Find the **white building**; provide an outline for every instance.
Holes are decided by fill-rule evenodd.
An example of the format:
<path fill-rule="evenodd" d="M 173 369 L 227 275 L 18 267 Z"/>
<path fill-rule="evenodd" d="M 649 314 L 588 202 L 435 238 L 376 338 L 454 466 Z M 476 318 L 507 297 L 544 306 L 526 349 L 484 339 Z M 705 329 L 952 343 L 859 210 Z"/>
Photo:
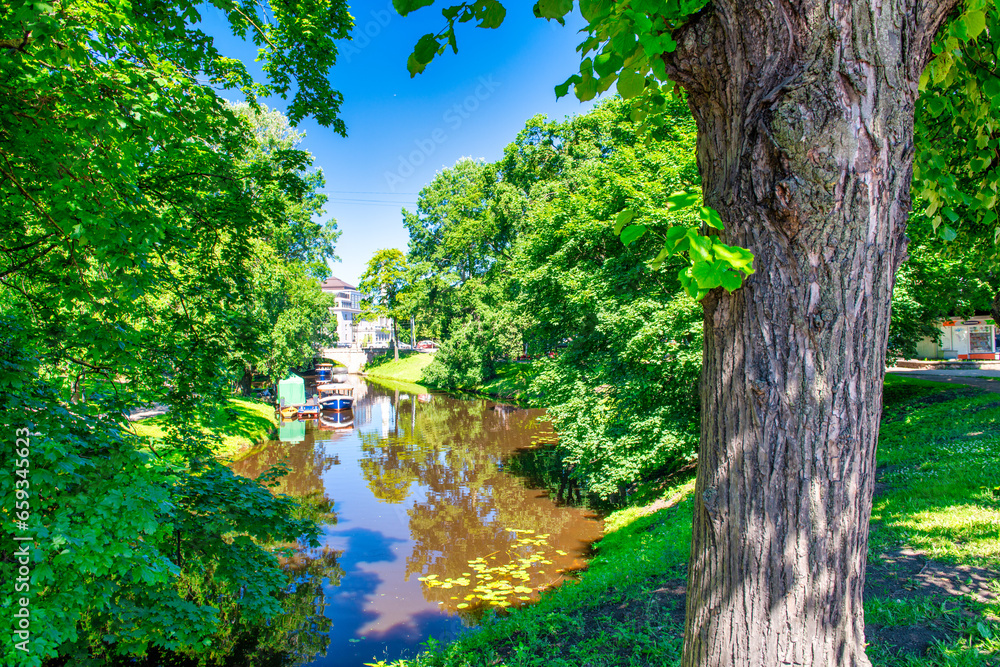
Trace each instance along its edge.
<path fill-rule="evenodd" d="M 334 296 L 336 302 L 333 308 L 337 324 L 338 346 L 363 347 L 373 346 L 378 347 L 387 346 L 391 337 L 391 319 L 380 317 L 373 321 L 359 319 L 361 295 L 357 288 L 336 277 L 330 277 L 320 285 L 323 291 Z"/>
<path fill-rule="evenodd" d="M 956 317 L 937 324 L 942 331 L 940 344 L 926 337 L 917 344 L 917 354 L 918 358 L 974 360 L 993 360 L 997 358 L 997 329 L 992 316 L 985 315 L 963 320 Z"/>

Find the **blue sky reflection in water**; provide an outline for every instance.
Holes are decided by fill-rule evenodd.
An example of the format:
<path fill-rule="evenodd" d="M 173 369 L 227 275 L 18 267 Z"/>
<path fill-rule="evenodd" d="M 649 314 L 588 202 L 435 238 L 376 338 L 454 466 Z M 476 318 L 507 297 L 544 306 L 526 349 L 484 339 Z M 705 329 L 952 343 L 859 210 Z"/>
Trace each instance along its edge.
<path fill-rule="evenodd" d="M 521 597 L 534 598 L 527 590 L 560 583 L 563 570 L 582 567 L 587 546 L 601 535 L 601 524 L 585 509 L 557 506 L 544 491 L 528 488 L 524 481 L 501 470 L 503 460 L 551 431 L 547 423 L 537 421 L 541 410 L 503 409 L 488 401 L 387 389 L 358 380 L 357 401 L 350 427 L 308 424 L 301 442 L 274 442 L 232 465 L 240 474 L 255 475 L 284 459 L 291 469 L 278 490 L 295 495 L 323 495 L 334 500 L 338 523 L 324 527 L 324 546 L 342 552 L 337 561 L 343 572 L 338 585 L 326 585 L 326 616 L 332 620 L 329 651 L 310 664 L 326 667 L 357 667 L 373 658 L 392 659 L 412 652 L 429 636 L 445 640 L 461 630 L 468 616 L 489 605 L 489 598 L 521 604 Z"/>

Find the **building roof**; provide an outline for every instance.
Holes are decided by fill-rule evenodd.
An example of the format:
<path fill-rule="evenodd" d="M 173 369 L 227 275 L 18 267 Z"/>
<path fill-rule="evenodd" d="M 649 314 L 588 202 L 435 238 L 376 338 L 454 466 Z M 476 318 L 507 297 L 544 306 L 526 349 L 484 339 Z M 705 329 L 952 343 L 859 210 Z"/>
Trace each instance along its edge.
<path fill-rule="evenodd" d="M 357 288 L 336 277 L 331 276 L 331 277 L 327 279 L 321 284 L 321 288 L 325 291 L 352 290 L 356 290 Z"/>

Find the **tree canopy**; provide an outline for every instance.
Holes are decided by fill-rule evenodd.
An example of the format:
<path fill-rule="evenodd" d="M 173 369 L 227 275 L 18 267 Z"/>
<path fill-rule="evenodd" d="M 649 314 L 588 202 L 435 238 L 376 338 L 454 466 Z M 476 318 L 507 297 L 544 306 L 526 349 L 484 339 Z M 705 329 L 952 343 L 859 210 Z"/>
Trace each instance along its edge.
<path fill-rule="evenodd" d="M 255 103 L 259 95 L 287 98 L 292 123 L 310 115 L 342 134 L 338 96 L 326 74 L 351 23 L 344 4 L 322 0 L 262 7 L 248 2 L 214 2 L 235 32 L 259 44 L 267 80 L 253 81 L 242 63 L 224 56 L 198 26 L 200 6 L 194 3 L 14 2 L 0 6 L 0 365 L 0 400 L 9 433 L 33 433 L 25 456 L 6 446 L 0 456 L 0 495 L 5 508 L 26 504 L 24 523 L 0 527 L 0 579 L 13 582 L 18 575 L 14 536 L 30 537 L 30 634 L 18 637 L 12 614 L 5 617 L 0 648 L 4 663 L 38 665 L 47 658 L 108 661 L 121 656 L 204 653 L 235 612 L 249 623 L 263 623 L 293 601 L 280 596 L 287 580 L 277 558 L 281 546 L 314 541 L 317 527 L 290 499 L 266 489 L 276 472 L 256 481 L 237 476 L 213 457 L 212 437 L 198 426 L 200 414 L 214 414 L 250 360 L 283 343 L 290 349 L 268 369 L 302 360 L 301 322 L 256 319 L 272 299 L 300 298 L 300 316 L 312 326 L 326 314 L 316 279 L 333 250 L 335 224 L 317 225 L 322 175 L 309 169 L 310 156 L 297 148 L 287 120 Z M 169 409 L 165 437 L 152 443 L 136 436 L 125 414 L 151 402 Z M 248 105 L 231 105 L 220 95 L 225 89 L 247 97 Z M 0 595 L 5 609 L 14 609 L 17 593 L 9 586 Z"/>

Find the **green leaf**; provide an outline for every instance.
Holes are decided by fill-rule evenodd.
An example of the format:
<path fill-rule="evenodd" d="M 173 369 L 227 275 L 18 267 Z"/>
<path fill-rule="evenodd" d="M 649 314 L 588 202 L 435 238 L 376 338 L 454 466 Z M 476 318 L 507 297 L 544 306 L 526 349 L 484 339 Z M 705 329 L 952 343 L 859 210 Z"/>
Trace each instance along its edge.
<path fill-rule="evenodd" d="M 682 269 L 678 272 L 678 279 L 687 294 L 692 298 L 697 298 L 699 290 L 697 283 L 694 279 L 692 273 L 692 267 L 689 266 Z"/>
<path fill-rule="evenodd" d="M 666 234 L 666 246 L 670 248 L 672 253 L 678 253 L 686 251 L 689 246 L 688 228 L 684 227 L 671 227 Z"/>
<path fill-rule="evenodd" d="M 535 4 L 536 15 L 542 18 L 560 20 L 573 9 L 573 0 L 540 0 Z"/>
<path fill-rule="evenodd" d="M 957 236 L 956 230 L 949 226 L 946 225 L 941 228 L 940 233 L 941 238 L 949 242 L 954 240 Z"/>
<path fill-rule="evenodd" d="M 727 245 L 716 240 L 713 245 L 713 253 L 716 259 L 724 261 L 732 268 L 743 272 L 749 275 L 754 272 L 752 266 L 753 258 L 753 254 L 748 250 L 734 246 Z"/>
<path fill-rule="evenodd" d="M 723 230 L 724 228 L 721 217 L 717 211 L 710 207 L 701 206 L 699 209 L 700 218 L 706 225 L 715 229 Z"/>
<path fill-rule="evenodd" d="M 413 55 L 418 63 L 426 65 L 428 62 L 429 64 L 440 47 L 437 37 L 433 34 L 424 34 L 418 41 L 414 48 Z"/>
<path fill-rule="evenodd" d="M 631 209 L 625 209 L 617 214 L 614 229 L 615 235 L 619 235 L 624 227 L 626 225 L 634 219 L 636 215 L 635 211 Z"/>
<path fill-rule="evenodd" d="M 497 0 L 486 0 L 482 11 L 477 11 L 477 16 L 479 19 L 479 27 L 493 29 L 500 27 L 504 20 L 506 15 L 506 8 Z"/>
<path fill-rule="evenodd" d="M 730 269 L 725 269 L 721 274 L 721 285 L 730 293 L 741 287 L 743 282 L 742 277 L 736 272 Z"/>
<path fill-rule="evenodd" d="M 412 79 L 417 74 L 421 73 L 426 69 L 426 64 L 418 62 L 414 54 L 411 54 L 407 61 L 407 68 Z"/>
<path fill-rule="evenodd" d="M 588 101 L 596 96 L 597 92 L 598 80 L 594 78 L 592 74 L 588 74 L 580 78 L 582 79 L 576 83 L 574 90 L 576 97 L 581 101 Z"/>
<path fill-rule="evenodd" d="M 588 22 L 593 23 L 609 14 L 614 5 L 613 0 L 580 0 L 580 10 L 582 15 Z"/>
<path fill-rule="evenodd" d="M 641 93 L 645 85 L 645 78 L 643 74 L 633 70 L 624 70 L 618 75 L 617 89 L 618 93 L 625 99 L 630 99 L 635 97 Z"/>
<path fill-rule="evenodd" d="M 556 86 L 555 87 L 556 98 L 558 99 L 568 94 L 569 87 L 581 81 L 583 79 L 577 73 L 568 78 L 565 82 Z"/>
<path fill-rule="evenodd" d="M 692 271 L 692 276 L 697 282 L 699 289 L 712 289 L 721 286 L 722 282 L 722 273 L 723 267 L 721 262 L 716 262 L 698 261 L 693 264 Z"/>
<path fill-rule="evenodd" d="M 696 192 L 682 191 L 678 191 L 669 196 L 667 200 L 668 208 L 672 210 L 679 210 L 693 206 L 701 202 L 702 198 L 700 193 Z"/>
<path fill-rule="evenodd" d="M 621 232 L 620 238 L 622 242 L 626 247 L 630 245 L 640 238 L 646 233 L 647 229 L 644 225 L 630 225 Z"/>
<path fill-rule="evenodd" d="M 406 16 L 413 11 L 432 4 L 434 0 L 393 0 L 393 5 L 397 12 L 402 16 Z"/>
<path fill-rule="evenodd" d="M 663 263 L 670 253 L 668 247 L 665 246 L 650 263 L 650 268 L 657 271 Z"/>
<path fill-rule="evenodd" d="M 967 33 L 967 39 L 976 39 L 986 26 L 986 17 L 984 12 L 979 10 L 968 11 L 963 18 Z"/>
<path fill-rule="evenodd" d="M 712 261 L 712 239 L 701 235 L 693 230 L 688 230 L 688 236 L 690 243 L 689 251 L 693 262 L 701 261 L 706 262 Z"/>
<path fill-rule="evenodd" d="M 605 51 L 596 57 L 594 61 L 594 71 L 601 77 L 617 72 L 623 66 L 623 61 L 620 56 L 612 52 Z"/>

